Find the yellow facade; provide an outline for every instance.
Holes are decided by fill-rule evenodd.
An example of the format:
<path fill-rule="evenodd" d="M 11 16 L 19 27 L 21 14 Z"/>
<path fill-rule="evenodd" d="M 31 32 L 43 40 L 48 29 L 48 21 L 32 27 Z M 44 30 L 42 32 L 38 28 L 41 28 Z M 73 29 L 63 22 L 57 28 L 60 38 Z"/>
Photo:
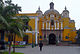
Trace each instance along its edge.
<path fill-rule="evenodd" d="M 61 36 L 61 40 L 59 41 L 70 41 L 75 42 L 76 41 L 75 36 L 76 38 L 76 31 L 75 24 L 74 20 L 71 20 L 69 16 L 69 12 L 66 8 L 65 6 L 65 10 L 62 10 L 64 11 L 60 14 L 57 10 L 54 9 L 54 5 L 53 4 L 55 3 L 51 2 L 50 5 L 50 9 L 46 11 L 45 12 L 43 15 L 42 10 L 41 12 L 40 8 L 35 12 L 37 13 L 29 13 L 25 14 L 27 13 L 17 14 L 17 16 L 28 16 L 30 18 L 30 22 L 29 20 L 28 24 L 32 29 L 33 32 L 34 30 L 34 33 L 27 33 L 26 31 L 26 35 L 28 35 L 28 43 L 31 44 L 33 40 L 34 44 L 35 43 L 35 25 L 36 21 L 35 23 L 35 17 L 37 17 L 37 34 L 38 38 L 37 36 L 37 40 L 39 43 L 39 40 L 45 40 L 44 37 L 46 34 L 46 41 L 48 39 L 50 34 L 53 33 L 57 38 L 58 36 L 57 40 L 58 38 L 59 40 L 59 36 Z M 16 41 L 18 41 L 21 39 L 18 40 L 18 37 L 16 37 Z M 22 42 L 22 37 L 21 40 Z"/>

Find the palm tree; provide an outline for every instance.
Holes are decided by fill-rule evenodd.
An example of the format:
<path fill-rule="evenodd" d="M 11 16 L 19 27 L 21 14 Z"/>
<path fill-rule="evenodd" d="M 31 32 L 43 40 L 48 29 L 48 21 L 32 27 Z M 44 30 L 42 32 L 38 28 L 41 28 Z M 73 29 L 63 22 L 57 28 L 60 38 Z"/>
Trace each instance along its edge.
<path fill-rule="evenodd" d="M 11 11 L 13 12 L 9 12 L 11 13 L 11 15 L 15 16 L 17 18 L 15 20 L 14 18 L 9 20 L 11 20 L 10 24 L 9 22 L 10 28 L 7 30 L 11 33 L 9 34 L 14 34 L 13 38 L 14 36 L 14 40 L 13 44 L 14 42 L 13 52 L 15 52 L 15 35 L 17 34 L 19 36 L 23 36 L 24 32 L 23 34 L 23 27 L 26 28 L 28 26 L 24 26 L 26 21 L 30 20 L 29 19 L 28 17 L 25 18 L 26 20 L 21 19 L 21 17 L 17 17 L 15 15 L 18 13 L 18 11 L 21 11 L 20 7 L 17 6 L 19 5 L 13 5 L 15 4 L 8 3 L 9 1 L 8 2 L 6 1 L 9 5 L 10 7 L 10 4 L 12 8 L 13 8 L 15 9 Z M 11 41 L 10 39 L 9 52 L 10 54 L 11 45 Z M 11 1 L 10 0 L 10 2 L 11 2 Z M 12 6 L 13 6 L 14 7 L 12 7 Z M 14 30 L 13 31 L 13 29 L 14 29 Z M 14 14 L 14 15 L 13 15 L 13 14 Z"/>
<path fill-rule="evenodd" d="M 0 0 L 0 33 L 1 33 L 1 40 L 4 41 L 4 33 L 5 31 L 8 32 L 9 35 L 10 37 L 10 34 L 16 33 L 15 34 L 21 34 L 22 35 L 21 33 L 23 32 L 21 32 L 22 31 L 22 27 L 23 25 L 21 24 L 21 22 L 15 23 L 16 21 L 18 21 L 19 19 L 17 20 L 12 19 L 13 16 L 15 16 L 18 13 L 18 11 L 21 11 L 21 9 L 20 9 L 21 7 L 18 7 L 18 6 L 11 3 L 11 0 L 10 1 L 5 1 L 9 5 L 5 6 L 3 0 Z M 9 45 L 9 54 L 10 54 L 10 50 L 11 50 L 11 40 Z M 19 31 L 20 33 L 18 33 Z M 3 45 L 4 48 L 4 45 Z M 14 26 L 12 27 L 12 26 Z M 21 21 L 21 20 L 20 20 Z M 22 25 L 22 26 L 21 25 Z M 16 27 L 17 26 L 17 27 Z M 15 29 L 14 28 L 15 28 Z M 14 29 L 14 30 L 13 30 Z"/>
<path fill-rule="evenodd" d="M 15 20 L 14 18 L 9 20 L 11 20 L 10 24 L 9 22 L 10 28 L 7 30 L 12 34 L 14 34 L 13 38 L 14 36 L 13 45 L 14 43 L 13 52 L 15 52 L 15 35 L 17 34 L 19 36 L 24 36 L 23 29 L 25 30 L 28 26 L 24 26 L 27 24 L 25 23 L 29 21 L 29 18 L 26 16 L 25 16 L 16 17 L 16 14 L 19 13 L 17 12 L 22 10 L 19 8 L 22 8 L 17 6 L 19 5 L 15 5 L 10 2 L 12 1 L 6 1 L 7 4 L 8 2 L 9 6 L 10 6 L 15 9 L 10 11 L 11 15 L 15 16 L 16 18 Z M 11 40 L 10 42 L 10 46 L 11 46 Z M 10 50 L 11 47 L 9 47 L 9 50 Z M 21 19 L 24 18 L 26 19 Z M 13 29 L 14 29 L 14 30 L 13 31 Z M 10 52 L 11 51 L 9 51 L 9 52 Z"/>
<path fill-rule="evenodd" d="M 4 14 L 4 8 L 5 10 L 3 0 L 0 0 L 0 29 L 1 37 L 1 41 L 4 41 L 4 33 L 6 29 L 9 25 L 5 18 L 3 17 L 5 17 Z M 4 49 L 5 49 L 3 44 L 2 47 Z"/>
<path fill-rule="evenodd" d="M 11 3 L 11 0 L 5 1 L 8 5 L 6 6 L 4 6 L 4 4 L 3 0 L 0 0 L 1 4 L 0 2 L 0 30 L 1 36 L 1 40 L 4 40 L 4 34 L 5 30 L 8 34 L 9 37 L 10 35 L 10 39 L 13 35 L 14 33 L 14 46 L 15 44 L 15 35 L 17 34 L 19 36 L 23 36 L 24 32 L 23 34 L 23 28 L 24 30 L 28 27 L 26 26 L 25 25 L 26 21 L 29 21 L 29 18 L 27 17 L 24 18 L 26 19 L 21 19 L 19 18 L 21 17 L 16 17 L 16 15 L 18 12 L 19 11 L 21 11 L 21 7 L 18 7 L 18 5 L 15 5 Z M 10 42 L 9 47 L 9 54 L 12 54 L 10 53 L 11 49 L 11 40 L 8 42 Z M 15 46 L 13 51 L 14 53 L 15 51 Z M 17 18 L 16 19 L 12 18 L 15 17 Z M 23 16 L 22 15 L 22 17 L 23 17 Z"/>
<path fill-rule="evenodd" d="M 15 52 L 15 39 L 16 39 L 15 35 L 17 34 L 17 35 L 22 37 L 26 35 L 23 33 L 23 29 L 24 31 L 29 28 L 27 27 L 29 26 L 25 26 L 26 24 L 27 21 L 28 23 L 29 18 L 25 16 L 25 19 L 23 19 L 20 17 L 18 18 L 17 16 L 16 19 L 15 23 L 11 23 L 12 25 L 11 26 L 14 30 L 13 31 L 14 35 L 13 38 L 14 36 L 13 40 L 14 38 L 13 42 L 14 46 L 13 48 L 13 52 Z"/>

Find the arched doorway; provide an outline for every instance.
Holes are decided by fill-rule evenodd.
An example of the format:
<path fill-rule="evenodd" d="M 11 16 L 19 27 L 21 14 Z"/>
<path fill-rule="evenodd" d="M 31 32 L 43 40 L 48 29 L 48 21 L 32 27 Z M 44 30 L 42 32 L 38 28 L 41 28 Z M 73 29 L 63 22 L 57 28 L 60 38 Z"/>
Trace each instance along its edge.
<path fill-rule="evenodd" d="M 49 44 L 56 44 L 56 38 L 55 33 L 54 35 L 53 33 L 49 35 Z"/>

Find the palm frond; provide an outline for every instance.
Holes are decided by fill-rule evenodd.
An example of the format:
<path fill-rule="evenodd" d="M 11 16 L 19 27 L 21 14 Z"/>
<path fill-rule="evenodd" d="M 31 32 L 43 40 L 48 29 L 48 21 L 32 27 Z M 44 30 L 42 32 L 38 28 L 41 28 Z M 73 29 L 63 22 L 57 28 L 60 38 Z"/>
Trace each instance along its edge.
<path fill-rule="evenodd" d="M 4 17 L 0 15 L 0 21 L 1 19 L 3 23 L 5 23 L 9 28 L 9 25 L 7 21 L 3 18 Z"/>
<path fill-rule="evenodd" d="M 23 33 L 18 27 L 21 37 L 23 37 Z"/>

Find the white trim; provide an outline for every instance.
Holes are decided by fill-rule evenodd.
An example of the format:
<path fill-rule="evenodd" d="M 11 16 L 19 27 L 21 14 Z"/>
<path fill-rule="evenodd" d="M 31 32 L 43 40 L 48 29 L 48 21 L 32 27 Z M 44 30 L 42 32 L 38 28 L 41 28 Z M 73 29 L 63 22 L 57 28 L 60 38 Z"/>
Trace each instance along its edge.
<path fill-rule="evenodd" d="M 56 29 L 56 21 L 55 23 L 55 31 Z"/>
<path fill-rule="evenodd" d="M 35 31 L 29 31 L 27 29 L 25 33 L 35 33 Z"/>
<path fill-rule="evenodd" d="M 49 23 L 49 31 L 50 29 L 50 21 Z"/>
<path fill-rule="evenodd" d="M 11 19 L 18 19 L 17 17 L 21 17 L 19 18 L 23 19 L 27 19 L 25 17 L 27 16 L 23 17 L 18 16 L 16 17 L 11 17 L 13 18 Z M 29 19 L 34 19 L 39 17 L 37 16 L 29 16 L 28 15 Z"/>
<path fill-rule="evenodd" d="M 42 29 L 44 29 L 44 21 L 42 24 Z"/>

